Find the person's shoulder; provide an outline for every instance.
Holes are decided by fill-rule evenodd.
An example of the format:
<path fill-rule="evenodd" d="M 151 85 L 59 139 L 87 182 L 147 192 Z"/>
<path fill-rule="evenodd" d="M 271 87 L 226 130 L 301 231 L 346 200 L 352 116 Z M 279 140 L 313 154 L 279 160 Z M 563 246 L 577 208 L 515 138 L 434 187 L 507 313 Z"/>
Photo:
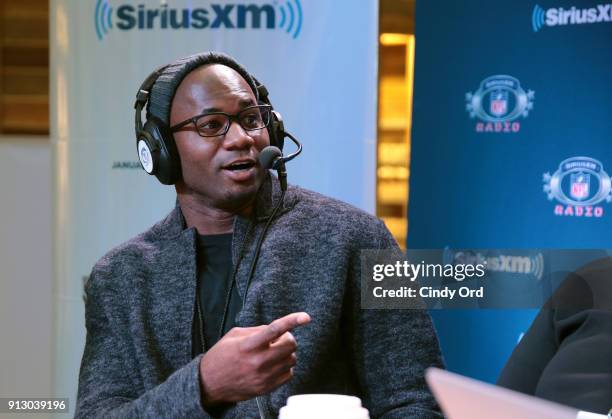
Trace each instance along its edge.
<path fill-rule="evenodd" d="M 592 255 L 593 259 L 572 272 L 559 271 L 550 273 L 553 287 L 559 284 L 547 304 L 559 310 L 557 317 L 570 316 L 577 312 L 595 308 L 608 310 L 612 309 L 612 288 L 609 279 L 612 274 L 612 257 L 605 255 L 605 251 L 593 250 Z"/>
<path fill-rule="evenodd" d="M 350 204 L 314 191 L 297 186 L 290 186 L 291 191 L 297 198 L 299 208 L 306 211 L 312 211 L 339 220 L 347 220 L 347 217 L 352 220 L 357 219 L 370 223 L 378 223 L 380 220 L 375 216 L 361 209 Z"/>
<path fill-rule="evenodd" d="M 128 278 L 136 272 L 141 271 L 144 266 L 152 264 L 163 247 L 165 242 L 168 238 L 168 234 L 165 233 L 167 229 L 166 227 L 176 210 L 173 210 L 170 214 L 143 232 L 120 244 L 112 248 L 97 261 L 93 267 L 89 283 L 94 277 L 98 283 L 102 281 L 119 282 L 124 278 Z"/>
<path fill-rule="evenodd" d="M 584 277 L 604 277 L 608 278 L 612 273 L 612 256 L 607 255 L 605 251 L 601 251 L 599 257 L 593 257 L 593 260 L 579 268 L 577 271 L 578 274 Z"/>
<path fill-rule="evenodd" d="M 153 238 L 152 227 L 134 237 L 114 247 L 101 257 L 94 266 L 94 271 L 101 273 L 107 273 L 122 267 L 124 265 L 131 266 L 134 262 L 139 263 L 141 259 L 149 253 L 155 251 L 158 245 Z"/>
<path fill-rule="evenodd" d="M 302 188 L 298 186 L 292 186 L 290 190 L 294 195 L 297 198 L 295 208 L 298 212 L 300 221 L 322 229 L 326 227 L 332 228 L 336 231 L 340 232 L 344 232 L 353 236 L 367 238 L 374 240 L 378 239 L 382 236 L 388 236 L 388 231 L 382 221 L 377 217 L 363 210 L 352 205 L 334 198 L 326 196 L 317 192 Z"/>

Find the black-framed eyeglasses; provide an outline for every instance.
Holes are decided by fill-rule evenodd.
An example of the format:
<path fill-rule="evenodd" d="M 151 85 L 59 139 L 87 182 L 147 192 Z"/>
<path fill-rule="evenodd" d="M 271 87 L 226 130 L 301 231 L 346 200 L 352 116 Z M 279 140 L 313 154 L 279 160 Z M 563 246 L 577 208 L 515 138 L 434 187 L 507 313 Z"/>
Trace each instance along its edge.
<path fill-rule="evenodd" d="M 170 127 L 172 133 L 191 123 L 193 123 L 199 135 L 203 137 L 213 137 L 225 135 L 228 131 L 232 121 L 236 121 L 246 131 L 253 131 L 263 129 L 269 125 L 271 118 L 272 106 L 268 105 L 257 105 L 250 106 L 233 115 L 222 112 L 213 112 L 197 115 Z"/>

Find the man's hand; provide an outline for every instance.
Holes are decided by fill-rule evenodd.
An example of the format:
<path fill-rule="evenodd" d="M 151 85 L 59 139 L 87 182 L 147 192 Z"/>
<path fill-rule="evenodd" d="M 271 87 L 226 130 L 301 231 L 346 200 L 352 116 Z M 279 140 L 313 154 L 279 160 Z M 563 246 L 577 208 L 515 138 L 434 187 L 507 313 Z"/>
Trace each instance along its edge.
<path fill-rule="evenodd" d="M 207 407 L 226 402 L 236 402 L 249 399 L 266 393 L 289 381 L 293 374 L 293 366 L 297 363 L 296 355 L 297 343 L 290 331 L 295 328 L 310 323 L 309 314 L 303 313 L 293 313 L 278 319 L 267 325 L 245 328 L 233 328 L 202 357 L 200 364 L 200 378 L 202 393 L 202 404 Z"/>

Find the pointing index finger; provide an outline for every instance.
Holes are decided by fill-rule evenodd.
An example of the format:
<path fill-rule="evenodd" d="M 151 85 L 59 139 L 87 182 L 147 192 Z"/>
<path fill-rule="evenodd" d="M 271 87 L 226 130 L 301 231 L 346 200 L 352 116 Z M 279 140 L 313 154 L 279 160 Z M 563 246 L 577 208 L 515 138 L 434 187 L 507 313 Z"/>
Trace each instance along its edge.
<path fill-rule="evenodd" d="M 259 332 L 249 337 L 245 343 L 247 349 L 254 349 L 258 347 L 266 346 L 281 336 L 286 332 L 310 322 L 310 316 L 304 312 L 299 312 L 290 314 L 275 320 L 265 327 Z"/>

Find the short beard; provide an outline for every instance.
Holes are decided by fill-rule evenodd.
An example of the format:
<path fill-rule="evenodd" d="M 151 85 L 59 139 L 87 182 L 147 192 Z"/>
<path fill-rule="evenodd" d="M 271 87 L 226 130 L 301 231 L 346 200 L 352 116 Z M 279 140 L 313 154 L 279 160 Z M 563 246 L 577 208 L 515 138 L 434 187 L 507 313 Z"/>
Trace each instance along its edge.
<path fill-rule="evenodd" d="M 257 174 L 257 179 L 254 185 L 239 192 L 234 192 L 230 189 L 227 189 L 224 194 L 216 199 L 212 199 L 203 192 L 189 186 L 182 179 L 176 182 L 175 188 L 180 201 L 187 200 L 191 207 L 203 206 L 220 210 L 239 215 L 243 215 L 250 212 L 255 202 L 258 193 L 264 183 L 266 174 L 263 170 Z"/>

